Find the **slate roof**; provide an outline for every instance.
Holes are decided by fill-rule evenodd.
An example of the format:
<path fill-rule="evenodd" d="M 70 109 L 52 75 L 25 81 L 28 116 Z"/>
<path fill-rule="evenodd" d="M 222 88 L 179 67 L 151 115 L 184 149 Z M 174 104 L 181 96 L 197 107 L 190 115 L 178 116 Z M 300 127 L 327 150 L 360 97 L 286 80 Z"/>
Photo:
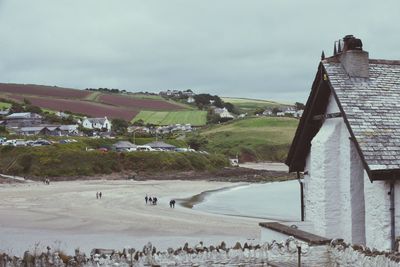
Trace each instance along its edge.
<path fill-rule="evenodd" d="M 87 119 L 90 123 L 94 124 L 98 123 L 96 124 L 101 124 L 103 125 L 106 121 L 108 119 L 104 118 L 87 118 Z"/>
<path fill-rule="evenodd" d="M 9 119 L 23 119 L 38 118 L 42 118 L 41 116 L 35 113 L 26 112 L 22 112 L 20 113 L 13 113 L 7 116 L 6 118 Z"/>
<path fill-rule="evenodd" d="M 357 78 L 349 77 L 346 72 L 341 63 L 328 59 L 321 61 L 328 77 L 329 81 L 332 86 L 357 141 L 364 159 L 370 170 L 387 170 L 400 169 L 400 61 L 378 60 L 369 59 L 369 78 Z"/>
<path fill-rule="evenodd" d="M 137 146 L 128 141 L 119 141 L 111 146 L 114 148 L 134 148 Z"/>

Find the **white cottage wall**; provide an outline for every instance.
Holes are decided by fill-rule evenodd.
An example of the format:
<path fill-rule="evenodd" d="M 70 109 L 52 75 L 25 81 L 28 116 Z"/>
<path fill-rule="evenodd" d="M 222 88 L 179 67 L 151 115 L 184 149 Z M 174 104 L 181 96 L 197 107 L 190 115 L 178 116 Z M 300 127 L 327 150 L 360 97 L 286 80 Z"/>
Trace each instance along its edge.
<path fill-rule="evenodd" d="M 342 233 L 339 232 L 337 220 L 341 217 L 341 206 L 338 200 L 339 183 L 337 176 L 336 168 L 330 166 L 339 158 L 339 141 L 336 137 L 340 134 L 340 121 L 336 118 L 325 122 L 316 136 L 312 139 L 310 162 L 310 168 L 309 173 L 310 177 L 308 186 L 309 196 L 307 205 L 307 220 L 311 220 L 314 225 L 316 233 L 323 236 L 337 236 Z"/>
<path fill-rule="evenodd" d="M 305 176 L 305 206 L 306 221 L 312 222 L 316 233 L 320 235 L 332 238 L 342 238 L 350 242 L 361 244 L 365 244 L 365 222 L 364 189 L 363 168 L 361 160 L 355 147 L 350 140 L 350 134 L 344 121 L 343 118 L 333 118 L 325 121 L 317 134 L 312 140 L 310 153 L 307 158 L 305 170 L 309 172 Z M 331 96 L 327 108 L 326 113 L 333 113 L 340 112 L 339 108 L 333 96 Z"/>
<path fill-rule="evenodd" d="M 337 118 L 338 122 L 340 126 L 340 134 L 335 138 L 339 139 L 339 144 L 340 148 L 338 157 L 335 159 L 337 163 L 330 168 L 335 168 L 337 173 L 335 179 L 339 180 L 340 190 L 336 192 L 337 196 L 337 205 L 341 211 L 340 217 L 336 219 L 337 226 L 340 230 L 340 234 L 342 234 L 337 236 L 343 238 L 346 240 L 352 242 L 352 218 L 351 195 L 351 174 L 350 170 L 352 165 L 351 155 L 350 136 L 343 118 Z"/>
<path fill-rule="evenodd" d="M 364 186 L 365 208 L 366 212 L 365 216 L 366 234 L 366 246 L 376 248 L 382 250 L 391 250 L 391 239 L 390 235 L 391 231 L 390 218 L 390 197 L 388 194 L 390 187 L 389 183 L 382 181 L 375 181 L 371 183 L 367 173 L 364 171 Z"/>
<path fill-rule="evenodd" d="M 395 236 L 398 237 L 400 236 L 400 182 L 396 181 L 394 189 L 395 189 Z"/>
<path fill-rule="evenodd" d="M 351 229 L 352 243 L 355 244 L 366 244 L 365 233 L 365 209 L 364 186 L 364 170 L 362 162 L 356 147 L 353 142 L 350 142 L 350 150 L 351 152 L 350 157 L 351 161 L 350 174 L 350 191 L 351 199 L 350 199 L 352 214 L 351 221 L 352 231 Z"/>

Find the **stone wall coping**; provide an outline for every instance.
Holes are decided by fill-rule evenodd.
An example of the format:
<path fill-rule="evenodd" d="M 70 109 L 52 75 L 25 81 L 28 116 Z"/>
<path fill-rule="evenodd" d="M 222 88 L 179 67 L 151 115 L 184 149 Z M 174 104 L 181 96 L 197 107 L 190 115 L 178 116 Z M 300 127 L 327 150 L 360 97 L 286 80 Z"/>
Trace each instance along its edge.
<path fill-rule="evenodd" d="M 333 240 L 323 237 L 301 230 L 284 225 L 280 223 L 274 222 L 262 222 L 258 224 L 262 227 L 270 229 L 295 238 L 306 242 L 310 245 L 324 245 L 329 244 Z"/>

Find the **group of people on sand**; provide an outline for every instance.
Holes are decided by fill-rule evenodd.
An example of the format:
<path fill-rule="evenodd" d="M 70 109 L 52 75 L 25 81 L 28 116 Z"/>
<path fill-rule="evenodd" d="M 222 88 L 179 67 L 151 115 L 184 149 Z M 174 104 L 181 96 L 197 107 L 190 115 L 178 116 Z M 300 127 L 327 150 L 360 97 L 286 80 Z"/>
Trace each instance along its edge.
<path fill-rule="evenodd" d="M 43 183 L 47 185 L 51 184 L 50 183 L 50 179 L 46 178 L 44 180 L 43 178 Z"/>
<path fill-rule="evenodd" d="M 103 194 L 101 193 L 103 192 L 96 192 L 96 199 L 101 199 Z"/>
<path fill-rule="evenodd" d="M 148 203 L 152 205 L 157 205 L 157 201 L 158 201 L 157 197 L 148 197 L 146 194 L 145 199 L 145 203 L 148 204 Z"/>
<path fill-rule="evenodd" d="M 158 201 L 157 197 L 149 197 L 147 194 L 144 199 L 146 204 L 157 205 L 157 201 Z M 176 201 L 174 200 L 172 200 L 169 202 L 170 208 L 175 208 L 175 205 Z"/>

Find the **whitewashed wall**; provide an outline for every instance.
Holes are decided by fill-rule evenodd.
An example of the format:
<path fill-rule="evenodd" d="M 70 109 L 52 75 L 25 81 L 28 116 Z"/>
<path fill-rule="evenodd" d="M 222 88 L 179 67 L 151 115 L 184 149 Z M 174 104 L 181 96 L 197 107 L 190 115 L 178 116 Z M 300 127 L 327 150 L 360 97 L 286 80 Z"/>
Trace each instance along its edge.
<path fill-rule="evenodd" d="M 366 228 L 366 242 L 367 246 L 377 248 L 383 250 L 389 250 L 391 247 L 391 236 L 390 238 L 391 231 L 390 226 L 391 221 L 390 214 L 390 195 L 387 194 L 390 190 L 390 184 L 384 181 L 375 181 L 371 183 L 366 172 L 364 175 L 365 188 Z"/>
<path fill-rule="evenodd" d="M 306 220 L 313 223 L 316 234 L 331 238 L 342 238 L 349 242 L 365 244 L 365 221 L 364 190 L 363 167 L 355 147 L 350 139 L 350 135 L 343 118 L 339 117 L 326 120 L 317 134 L 312 140 L 310 154 L 307 159 L 306 170 L 308 173 L 305 177 L 305 186 Z M 331 95 L 326 113 L 332 113 L 339 112 L 339 108 Z"/>

